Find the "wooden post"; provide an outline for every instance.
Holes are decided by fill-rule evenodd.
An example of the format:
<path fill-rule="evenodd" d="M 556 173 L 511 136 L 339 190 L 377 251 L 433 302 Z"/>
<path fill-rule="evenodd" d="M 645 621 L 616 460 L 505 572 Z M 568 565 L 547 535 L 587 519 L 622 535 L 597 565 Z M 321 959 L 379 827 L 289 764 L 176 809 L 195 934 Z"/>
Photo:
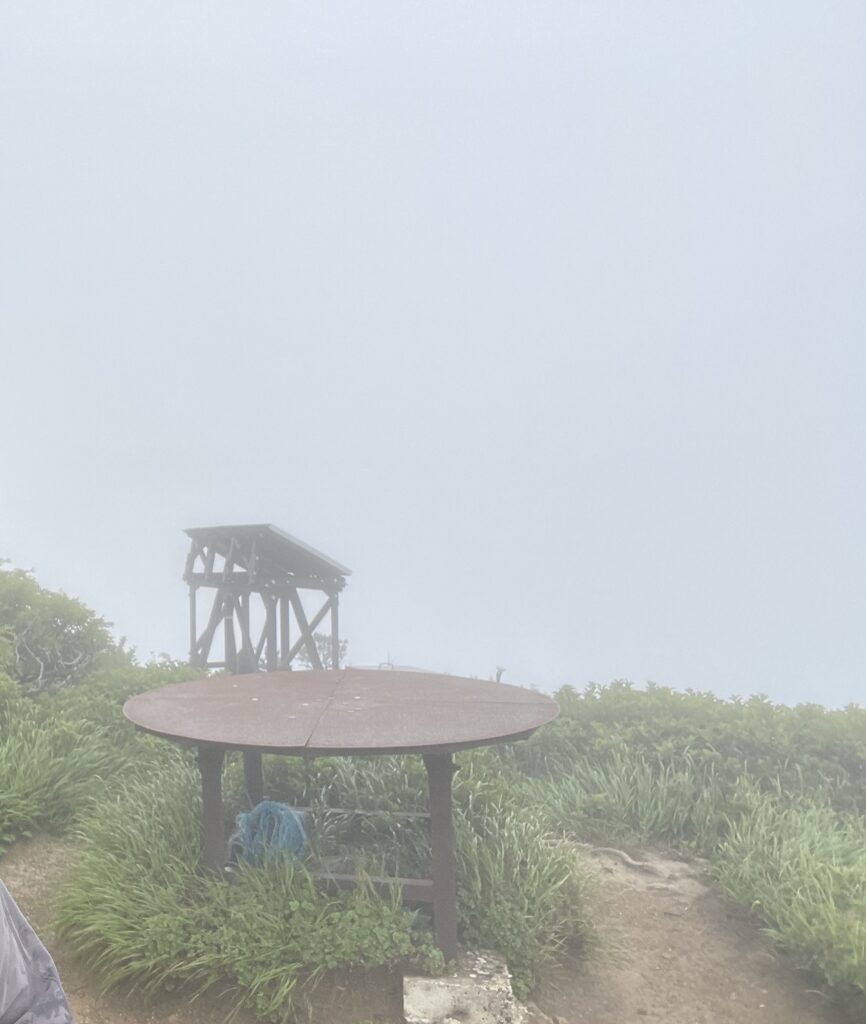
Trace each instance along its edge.
<path fill-rule="evenodd" d="M 201 775 L 202 789 L 202 865 L 207 869 L 221 874 L 224 866 L 225 850 L 221 778 L 225 752 L 222 747 L 208 746 L 199 746 L 198 751 L 198 763 Z"/>
<path fill-rule="evenodd" d="M 200 662 L 198 647 L 197 624 L 197 588 L 195 584 L 190 584 L 189 588 L 190 648 L 189 646 L 190 660 L 190 665 L 194 666 L 198 666 Z"/>
<path fill-rule="evenodd" d="M 242 673 L 251 673 L 257 671 L 258 666 L 254 664 L 254 649 L 250 629 L 250 595 L 248 591 L 240 595 L 237 608 L 241 639 L 241 645 L 239 653 L 237 672 Z"/>
<path fill-rule="evenodd" d="M 452 805 L 452 777 L 455 770 L 451 753 L 423 755 L 428 777 L 433 894 L 434 934 L 436 943 L 448 961 L 456 960 L 458 955 L 457 928 L 455 840 Z"/>
<path fill-rule="evenodd" d="M 254 806 L 262 801 L 264 797 L 262 753 L 254 751 L 244 751 L 243 756 L 245 790 L 251 805 Z"/>
<path fill-rule="evenodd" d="M 279 656 L 277 638 L 277 613 L 278 597 L 269 594 L 266 599 L 266 613 L 265 632 L 266 636 L 265 655 L 266 671 L 276 671 L 279 666 Z"/>
<path fill-rule="evenodd" d="M 284 592 L 279 599 L 280 652 L 279 664 L 281 668 L 290 668 L 290 663 L 289 655 L 290 647 L 290 611 L 288 597 Z"/>
<path fill-rule="evenodd" d="M 234 625 L 234 601 L 231 595 L 226 595 L 223 600 L 224 628 L 225 666 L 226 670 L 231 673 L 237 673 L 237 652 Z"/>
<path fill-rule="evenodd" d="M 340 668 L 340 653 L 339 630 L 338 603 L 338 597 L 336 593 L 330 596 L 331 618 L 332 669 L 336 670 Z"/>

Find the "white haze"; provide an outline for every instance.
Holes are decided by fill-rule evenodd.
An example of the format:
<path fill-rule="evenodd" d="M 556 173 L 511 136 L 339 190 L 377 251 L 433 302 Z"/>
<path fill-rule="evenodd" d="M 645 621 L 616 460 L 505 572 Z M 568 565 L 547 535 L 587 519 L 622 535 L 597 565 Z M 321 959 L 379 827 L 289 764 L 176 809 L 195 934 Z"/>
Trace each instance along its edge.
<path fill-rule="evenodd" d="M 504 665 L 504 679 L 546 688 L 619 678 L 832 704 L 863 700 L 866 657 L 866 349 L 866 6 L 861 2 L 593 2 L 233 3 L 5 1 L 0 7 L 0 553 L 96 607 L 141 653 L 186 654 L 185 525 L 271 521 L 353 568 L 341 615 L 354 663 L 395 662 L 485 676 Z"/>

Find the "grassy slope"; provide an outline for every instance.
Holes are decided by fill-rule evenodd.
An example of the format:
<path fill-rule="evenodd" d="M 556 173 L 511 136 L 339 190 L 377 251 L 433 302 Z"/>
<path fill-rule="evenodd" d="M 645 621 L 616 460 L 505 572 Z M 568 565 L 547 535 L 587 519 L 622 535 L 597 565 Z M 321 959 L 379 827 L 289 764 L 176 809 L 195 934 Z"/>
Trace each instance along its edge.
<path fill-rule="evenodd" d="M 644 693 L 618 685 L 559 693 L 563 715 L 526 744 L 463 756 L 457 784 L 461 925 L 467 941 L 501 948 L 509 957 L 519 991 L 529 990 L 540 965 L 589 933 L 585 907 L 585 883 L 563 838 L 653 842 L 710 856 L 721 885 L 738 900 L 755 907 L 776 939 L 802 964 L 818 970 L 837 991 L 849 995 L 866 993 L 866 855 L 861 810 L 866 799 L 866 713 L 857 708 L 833 713 L 817 707 L 783 708 L 761 699 L 737 703 L 656 688 Z M 245 874 L 233 888 L 203 880 L 195 870 L 197 788 L 189 760 L 159 742 L 134 735 L 119 716 L 122 697 L 184 673 L 176 668 L 147 668 L 92 680 L 76 691 L 31 704 L 0 683 L 0 844 L 31 828 L 80 829 L 82 860 L 60 900 L 63 923 L 77 935 L 82 954 L 108 981 L 230 983 L 263 1018 L 279 1020 L 288 1012 L 296 985 L 319 970 L 351 963 L 387 963 L 406 956 L 436 967 L 423 921 L 366 891 L 334 901 L 314 892 L 304 870 L 284 865 Z M 423 806 L 423 769 L 411 759 L 300 762 L 268 759 L 268 789 L 276 798 L 316 806 L 314 858 L 342 859 L 358 870 L 408 872 L 427 856 L 424 832 L 383 818 L 349 819 L 327 812 L 327 805 L 411 809 Z M 241 806 L 240 766 L 228 767 L 229 814 Z"/>

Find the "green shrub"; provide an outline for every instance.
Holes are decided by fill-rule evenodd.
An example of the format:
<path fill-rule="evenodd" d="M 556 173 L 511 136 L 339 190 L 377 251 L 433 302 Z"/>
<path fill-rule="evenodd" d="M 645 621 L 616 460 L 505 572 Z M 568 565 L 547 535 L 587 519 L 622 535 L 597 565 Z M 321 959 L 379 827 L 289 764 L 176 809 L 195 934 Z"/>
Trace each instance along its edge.
<path fill-rule="evenodd" d="M 53 592 L 41 587 L 29 572 L 5 568 L 0 559 L 0 634 L 3 638 L 0 653 L 1 666 L 29 694 L 43 693 L 79 683 L 101 662 L 128 663 L 130 656 L 121 645 L 116 644 L 109 631 L 109 625 L 81 602 L 62 593 Z"/>
<path fill-rule="evenodd" d="M 770 792 L 779 781 L 784 790 L 827 795 L 838 809 L 866 811 L 866 709 L 854 707 L 834 711 L 815 705 L 788 706 L 775 704 L 760 696 L 746 700 L 724 700 L 712 694 L 675 691 L 655 685 L 641 691 L 622 681 L 603 687 L 592 685 L 580 693 L 566 686 L 555 695 L 561 709 L 560 717 L 525 742 L 500 750 L 503 763 L 525 775 L 548 778 L 571 774 L 575 766 L 585 762 L 598 763 L 615 750 L 673 764 L 685 756 L 697 771 L 712 765 L 715 778 L 732 787 L 744 773 Z"/>

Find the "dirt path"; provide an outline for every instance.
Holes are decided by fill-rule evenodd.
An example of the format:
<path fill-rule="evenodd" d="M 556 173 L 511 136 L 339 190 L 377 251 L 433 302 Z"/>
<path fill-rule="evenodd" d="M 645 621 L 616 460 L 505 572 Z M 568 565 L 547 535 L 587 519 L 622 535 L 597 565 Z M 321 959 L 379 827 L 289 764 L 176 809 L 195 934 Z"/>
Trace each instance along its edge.
<path fill-rule="evenodd" d="M 842 1024 L 848 1019 L 801 975 L 782 964 L 745 914 L 706 887 L 701 868 L 651 855 L 640 855 L 650 870 L 631 866 L 613 851 L 592 856 L 598 870 L 603 913 L 600 928 L 605 949 L 599 959 L 552 971 L 536 995 L 539 1011 L 531 1015 L 532 1024 L 545 1024 L 551 1018 L 564 1024 L 650 1024 L 655 1021 L 667 1024 Z"/>
<path fill-rule="evenodd" d="M 600 929 L 604 948 L 599 958 L 556 969 L 543 980 L 530 1014 L 530 1024 L 726 1024 L 849 1024 L 848 1019 L 800 975 L 780 963 L 746 916 L 707 888 L 698 867 L 643 854 L 651 870 L 630 866 L 615 851 L 591 856 L 600 880 Z M 78 1024 L 219 1024 L 231 1007 L 226 1001 L 202 1000 L 190 1005 L 181 997 L 161 996 L 153 1003 L 117 995 L 100 996 L 92 980 L 77 967 L 68 944 L 58 940 L 52 926 L 53 894 L 69 863 L 72 847 L 68 840 L 41 837 L 16 844 L 0 861 L 0 875 L 55 958 Z M 399 1024 L 399 980 L 382 972 L 369 978 L 339 976 L 309 1013 L 314 1024 L 352 1024 L 355 1020 Z M 252 1018 L 240 1015 L 235 1024 L 253 1024 Z"/>

